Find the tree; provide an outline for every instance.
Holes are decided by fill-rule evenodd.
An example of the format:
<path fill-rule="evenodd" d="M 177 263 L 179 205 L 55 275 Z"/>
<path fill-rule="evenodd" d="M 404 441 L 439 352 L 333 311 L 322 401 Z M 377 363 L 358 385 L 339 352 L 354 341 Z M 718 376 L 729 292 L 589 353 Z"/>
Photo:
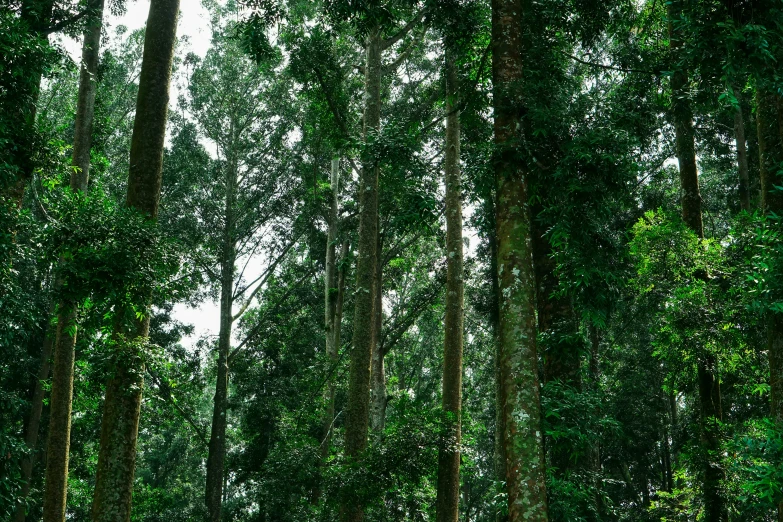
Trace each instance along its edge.
<path fill-rule="evenodd" d="M 548 521 L 540 403 L 536 350 L 535 283 L 531 245 L 532 237 L 528 190 L 528 176 L 516 154 L 521 138 L 519 117 L 523 107 L 520 88 L 523 70 L 521 40 L 522 4 L 513 0 L 494 0 L 492 6 L 493 86 L 495 118 L 494 124 L 496 153 L 495 166 L 497 188 L 496 197 L 497 256 L 499 313 L 498 338 L 500 363 L 500 394 L 504 428 L 503 443 L 504 447 L 509 518 L 510 522 L 526 520 Z"/>
<path fill-rule="evenodd" d="M 447 114 L 446 127 L 444 173 L 446 188 L 446 216 L 447 238 L 446 242 L 447 262 L 446 307 L 444 329 L 443 398 L 444 423 L 443 436 L 439 450 L 437 509 L 437 520 L 444 522 L 457 522 L 459 513 L 461 419 L 462 383 L 463 305 L 464 298 L 461 189 L 459 112 L 457 108 L 457 80 L 453 52 L 447 47 L 445 61 L 447 89 L 446 96 L 446 108 Z"/>
<path fill-rule="evenodd" d="M 52 388 L 50 404 L 49 433 L 47 448 L 45 488 L 43 518 L 47 521 L 57 522 L 65 520 L 66 508 L 71 421 L 76 335 L 76 303 L 63 300 L 58 305 L 57 324 L 54 337 L 54 354 Z M 84 35 L 83 47 L 74 135 L 72 168 L 70 183 L 70 190 L 76 194 L 86 194 L 88 185 L 96 90 L 96 80 L 104 4 L 103 0 L 96 0 L 89 8 L 94 12 Z M 52 342 L 48 337 L 44 342 L 43 357 L 48 359 L 51 347 L 46 344 Z M 35 413 L 40 416 L 40 407 L 34 405 Z M 43 361 L 42 366 L 48 366 L 48 360 Z M 37 433 L 38 419 L 34 422 Z M 43 367 L 40 373 L 44 374 Z"/>
<path fill-rule="evenodd" d="M 131 502 L 143 381 L 143 345 L 149 332 L 149 316 L 146 303 L 136 303 L 141 312 L 129 322 L 125 315 L 129 310 L 118 309 L 113 335 L 117 350 L 114 371 L 107 384 L 101 426 L 100 449 L 91 517 L 96 522 L 126 522 L 130 520 Z M 163 150 L 168 109 L 169 89 L 179 7 L 179 0 L 152 0 L 148 17 L 130 157 L 126 205 L 153 220 L 157 217 L 160 197 Z"/>

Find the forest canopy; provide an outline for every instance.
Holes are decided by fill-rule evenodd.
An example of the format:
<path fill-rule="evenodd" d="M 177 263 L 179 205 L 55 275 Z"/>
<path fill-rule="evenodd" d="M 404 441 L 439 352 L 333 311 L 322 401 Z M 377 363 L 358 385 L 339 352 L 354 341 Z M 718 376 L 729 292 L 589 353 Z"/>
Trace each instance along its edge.
<path fill-rule="evenodd" d="M 0 2 L 0 521 L 207 522 L 783 522 L 783 74 L 783 3 L 775 0 L 7 0 Z M 129 12 L 143 14 L 144 27 L 123 26 Z M 195 12 L 206 30 L 194 37 Z"/>

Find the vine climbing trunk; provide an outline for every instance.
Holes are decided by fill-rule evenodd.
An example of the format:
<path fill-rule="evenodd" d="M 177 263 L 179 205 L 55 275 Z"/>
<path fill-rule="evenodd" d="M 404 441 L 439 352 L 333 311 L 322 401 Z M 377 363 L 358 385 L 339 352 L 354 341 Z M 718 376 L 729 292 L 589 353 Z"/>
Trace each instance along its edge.
<path fill-rule="evenodd" d="M 354 297 L 353 348 L 351 352 L 345 435 L 345 452 L 348 457 L 356 459 L 367 446 L 369 419 L 370 376 L 373 341 L 375 294 L 375 272 L 377 259 L 379 168 L 369 152 L 363 162 L 358 192 L 360 205 L 356 276 L 356 288 Z M 370 30 L 366 43 L 364 129 L 365 142 L 371 144 L 380 128 L 382 53 L 380 29 L 376 27 Z M 342 519 L 347 522 L 359 522 L 363 520 L 363 508 L 355 503 L 345 502 L 342 507 Z"/>
<path fill-rule="evenodd" d="M 705 350 L 697 358 L 698 395 L 700 407 L 700 441 L 705 454 L 703 488 L 706 522 L 727 522 L 728 514 L 721 490 L 721 483 L 724 478 L 724 472 L 720 462 L 720 445 L 721 396 L 718 375 L 718 363 L 716 355 Z M 690 102 L 689 82 L 686 70 L 678 66 L 671 77 L 671 117 L 675 132 L 675 148 L 678 161 L 682 196 L 681 205 L 683 221 L 700 239 L 704 239 L 704 233 L 696 155 L 692 108 Z M 671 47 L 676 56 L 682 45 L 681 36 L 676 29 L 677 18 L 681 16 L 682 0 L 677 0 L 668 4 L 668 27 Z M 706 273 L 700 276 L 706 279 Z"/>
<path fill-rule="evenodd" d="M 218 356 L 216 372 L 216 385 L 213 403 L 213 412 L 210 437 L 208 447 L 207 470 L 205 492 L 205 499 L 210 522 L 219 522 L 221 518 L 225 469 L 227 419 L 228 409 L 229 357 L 231 346 L 232 327 L 234 320 L 232 311 L 234 300 L 233 290 L 236 255 L 236 236 L 234 228 L 236 217 L 236 191 L 238 175 L 238 165 L 235 157 L 230 154 L 225 172 L 225 191 L 224 210 L 225 222 L 223 231 L 220 264 L 220 285 L 221 289 L 220 310 L 220 325 L 218 343 Z M 234 138 L 234 126 L 232 122 L 230 135 Z"/>
<path fill-rule="evenodd" d="M 760 88 L 757 92 L 757 117 L 762 203 L 763 212 L 783 215 L 783 192 L 775 187 L 782 184 L 777 169 L 783 159 L 783 105 L 779 96 Z M 783 425 L 783 313 L 769 311 L 766 318 L 767 340 L 767 348 L 770 374 L 769 378 L 771 402 L 771 416 L 779 425 Z M 778 505 L 778 519 L 783 522 L 783 500 Z"/>
<path fill-rule="evenodd" d="M 505 451 L 509 522 L 548 522 L 548 517 L 540 401 L 536 339 L 536 306 L 535 277 L 532 255 L 532 237 L 528 190 L 528 175 L 518 154 L 520 147 L 523 105 L 521 84 L 523 68 L 522 29 L 522 0 L 492 0 L 492 48 L 496 194 L 497 271 L 499 304 L 498 331 L 501 410 L 504 426 L 503 444 Z"/>
<path fill-rule="evenodd" d="M 457 76 L 453 52 L 447 44 L 445 61 L 447 90 L 446 95 L 446 123 L 444 173 L 446 192 L 445 196 L 447 273 L 444 332 L 442 399 L 444 422 L 438 457 L 436 512 L 436 522 L 457 522 L 459 515 L 461 422 L 463 334 L 464 324 L 463 309 L 464 293 L 460 153 L 460 122 L 457 107 Z"/>
<path fill-rule="evenodd" d="M 114 338 L 120 346 L 114 364 L 114 370 L 106 386 L 95 488 L 91 514 L 93 522 L 129 522 L 130 516 L 144 366 L 140 345 L 149 334 L 149 314 L 129 325 L 122 324 L 122 312 L 118 311 L 119 320 L 115 326 Z M 126 205 L 148 216 L 153 220 L 157 218 L 162 180 L 161 173 L 171 73 L 179 7 L 179 0 L 151 0 L 146 32 L 131 145 Z"/>
<path fill-rule="evenodd" d="M 69 455 L 77 322 L 76 303 L 65 298 L 58 305 L 54 345 L 54 355 L 51 392 L 43 509 L 43 521 L 48 522 L 61 522 L 65 520 L 69 459 Z M 93 13 L 84 34 L 82 57 L 75 123 L 70 188 L 73 192 L 86 193 L 88 185 L 96 89 L 97 85 L 96 78 L 98 63 L 104 4 L 104 0 L 93 0 L 89 6 Z M 56 280 L 55 287 L 62 288 L 62 280 Z"/>

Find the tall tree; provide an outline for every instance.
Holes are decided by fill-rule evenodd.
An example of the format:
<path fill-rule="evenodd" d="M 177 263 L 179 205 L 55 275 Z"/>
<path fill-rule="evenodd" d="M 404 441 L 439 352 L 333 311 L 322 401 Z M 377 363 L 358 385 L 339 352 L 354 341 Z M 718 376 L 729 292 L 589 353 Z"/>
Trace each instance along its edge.
<path fill-rule="evenodd" d="M 76 335 L 76 303 L 64 300 L 58 304 L 57 324 L 54 345 L 54 355 L 47 450 L 43 519 L 47 522 L 61 522 L 65 520 L 67 499 L 68 468 L 70 441 Z M 104 4 L 104 0 L 93 0 L 90 5 L 91 17 L 84 34 L 74 135 L 70 189 L 75 193 L 87 193 L 97 82 L 97 73 Z"/>
<path fill-rule="evenodd" d="M 721 397 L 717 357 L 706 347 L 702 347 L 702 352 L 697 356 L 698 396 L 700 407 L 700 436 L 705 454 L 703 490 L 706 518 L 707 522 L 724 522 L 728 516 L 723 495 L 720 488 L 724 473 L 720 462 L 720 440 L 719 423 L 721 419 Z M 693 111 L 690 101 L 688 71 L 680 61 L 671 77 L 671 117 L 675 132 L 675 150 L 679 166 L 682 216 L 685 223 L 701 240 L 705 237 L 702 219 L 702 199 L 700 194 L 693 121 Z M 670 46 L 677 60 L 682 48 L 682 0 L 668 3 L 668 17 Z M 706 280 L 707 274 L 701 276 Z"/>
<path fill-rule="evenodd" d="M 462 402 L 463 310 L 464 293 L 460 150 L 460 126 L 458 104 L 457 74 L 454 53 L 447 43 L 445 55 L 446 87 L 446 119 L 444 172 L 446 191 L 446 248 L 447 270 L 444 334 L 442 404 L 445 416 L 442 438 L 439 449 L 437 495 L 437 522 L 456 522 L 459 517 L 460 459 Z"/>
<path fill-rule="evenodd" d="M 500 393 L 504 430 L 503 443 L 505 451 L 509 522 L 528 521 L 544 522 L 548 519 L 538 374 L 538 363 L 536 346 L 535 279 L 532 256 L 532 235 L 528 188 L 529 176 L 517 152 L 521 147 L 523 106 L 521 85 L 523 70 L 522 37 L 522 2 L 518 0 L 492 0 L 492 48 L 496 191 L 496 207 L 497 265 L 499 312 L 498 325 Z"/>
<path fill-rule="evenodd" d="M 101 426 L 100 447 L 91 516 L 94 522 L 128 522 L 130 517 L 144 367 L 141 345 L 149 333 L 150 318 L 148 312 L 131 324 L 124 324 L 124 315 L 120 309 L 113 334 L 120 352 L 116 358 L 114 371 L 107 384 Z M 170 80 L 176 36 L 179 0 L 152 0 L 148 17 L 131 147 L 126 205 L 153 220 L 157 218 L 162 181 L 161 173 L 168 108 Z M 139 303 L 142 309 L 147 309 L 147 303 Z"/>

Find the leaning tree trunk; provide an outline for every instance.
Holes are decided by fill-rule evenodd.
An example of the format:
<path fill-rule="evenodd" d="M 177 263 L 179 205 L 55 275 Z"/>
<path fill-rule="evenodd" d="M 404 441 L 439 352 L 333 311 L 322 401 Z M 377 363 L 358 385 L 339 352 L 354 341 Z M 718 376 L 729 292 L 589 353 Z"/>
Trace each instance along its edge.
<path fill-rule="evenodd" d="M 783 191 L 774 188 L 782 183 L 778 174 L 778 167 L 783 159 L 783 109 L 780 98 L 771 92 L 760 89 L 757 92 L 757 116 L 762 202 L 762 209 L 767 213 L 783 214 Z M 770 376 L 771 416 L 779 425 L 783 425 L 783 314 L 769 311 L 766 318 L 767 344 Z M 783 500 L 778 507 L 778 519 L 783 522 Z"/>
<path fill-rule="evenodd" d="M 229 374 L 228 361 L 231 344 L 232 326 L 234 319 L 232 313 L 233 299 L 234 272 L 236 256 L 236 248 L 234 228 L 236 187 L 238 170 L 236 160 L 231 157 L 226 172 L 226 195 L 224 203 L 225 223 L 222 240 L 221 275 L 220 328 L 219 334 L 216 386 L 214 398 L 212 423 L 208 451 L 205 499 L 211 522 L 219 522 L 221 518 L 225 467 L 228 402 L 228 386 Z"/>
<path fill-rule="evenodd" d="M 503 443 L 505 450 L 509 522 L 547 522 L 548 516 L 538 375 L 538 362 L 536 344 L 536 308 L 535 277 L 532 258 L 532 240 L 528 190 L 528 176 L 518 155 L 521 136 L 522 90 L 522 0 L 492 0 L 492 37 L 495 153 L 496 195 L 496 221 L 499 305 L 498 337 L 500 357 L 500 389 L 504 431 Z"/>
<path fill-rule="evenodd" d="M 52 382 L 43 510 L 43 521 L 48 522 L 60 522 L 65 520 L 68 472 L 76 337 L 77 327 L 76 303 L 69 300 L 61 300 L 58 307 L 56 334 L 54 344 L 54 362 L 52 372 Z M 96 78 L 98 64 L 104 4 L 104 0 L 95 0 L 89 5 L 95 12 L 84 34 L 79 90 L 75 123 L 72 165 L 70 187 L 73 192 L 86 193 L 88 185 L 95 101 L 97 87 Z M 63 282 L 58 280 L 55 286 L 59 289 Z"/>
<path fill-rule="evenodd" d="M 379 167 L 369 154 L 362 167 L 359 191 L 360 211 L 357 257 L 353 344 L 350 362 L 345 438 L 345 452 L 348 457 L 357 458 L 368 445 L 370 375 L 373 341 L 375 294 L 375 271 L 378 229 L 378 213 Z M 380 98 L 382 63 L 381 39 L 379 28 L 373 28 L 367 39 L 367 54 L 365 68 L 365 94 L 364 129 L 365 139 L 380 129 Z M 363 518 L 363 510 L 361 506 L 346 503 L 341 508 L 343 521 L 360 522 Z"/>
<path fill-rule="evenodd" d="M 463 346 L 463 299 L 464 293 L 460 152 L 460 128 L 459 113 L 457 109 L 457 80 L 453 52 L 446 46 L 446 106 L 447 118 L 446 123 L 444 172 L 446 192 L 445 198 L 447 275 L 444 332 L 442 403 L 444 414 L 444 425 L 439 450 L 436 509 L 436 522 L 457 522 L 459 517 L 460 469 L 462 364 Z"/>
<path fill-rule="evenodd" d="M 144 366 L 140 345 L 149 333 L 149 314 L 128 327 L 123 324 L 116 324 L 114 336 L 119 345 L 113 373 L 107 384 L 101 428 L 100 447 L 91 516 L 94 522 L 129 522 L 130 516 Z M 147 25 L 132 139 L 126 205 L 148 216 L 153 220 L 157 218 L 162 177 L 161 173 L 169 94 L 169 88 L 180 0 L 151 0 Z"/>
<path fill-rule="evenodd" d="M 724 474 L 720 461 L 720 445 L 719 422 L 721 418 L 721 398 L 719 382 L 717 376 L 717 357 L 711 353 L 702 353 L 697 360 L 698 390 L 701 417 L 700 426 L 700 438 L 702 446 L 706 453 L 703 486 L 706 522 L 726 522 L 728 515 L 720 489 Z M 693 115 L 689 99 L 688 78 L 685 70 L 678 68 L 673 74 L 671 79 L 672 99 L 671 116 L 675 131 L 676 156 L 678 160 L 682 195 L 682 216 L 685 223 L 700 239 L 704 239 L 699 183 L 696 159 Z M 680 4 L 670 3 L 668 7 L 670 44 L 673 50 L 677 51 L 682 44 L 674 27 L 673 19 L 679 15 Z"/>

